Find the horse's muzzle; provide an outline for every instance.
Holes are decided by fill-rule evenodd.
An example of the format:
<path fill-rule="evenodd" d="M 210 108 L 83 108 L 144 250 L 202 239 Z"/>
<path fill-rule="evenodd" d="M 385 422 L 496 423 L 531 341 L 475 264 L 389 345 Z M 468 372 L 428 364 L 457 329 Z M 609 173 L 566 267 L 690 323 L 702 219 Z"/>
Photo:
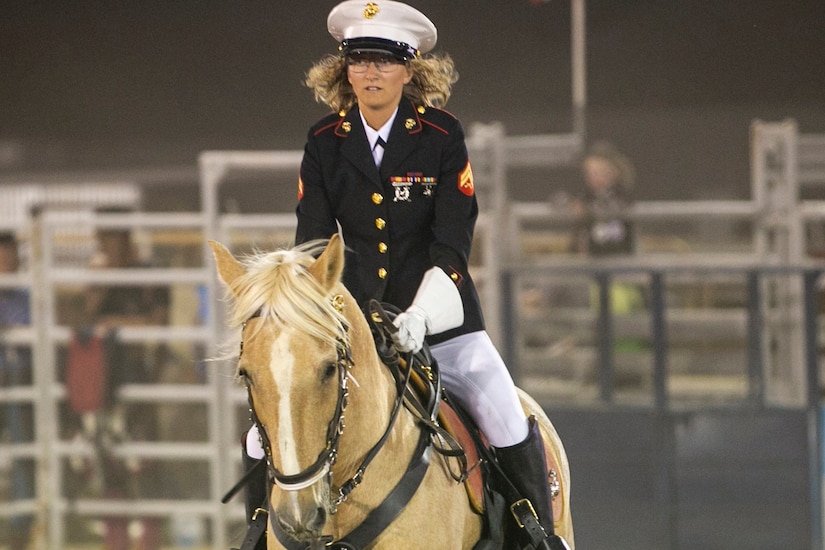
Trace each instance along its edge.
<path fill-rule="evenodd" d="M 275 513 L 274 518 L 278 523 L 284 533 L 291 538 L 300 542 L 309 542 L 321 539 L 321 533 L 327 521 L 327 511 L 322 507 L 318 506 L 304 509 L 298 518 L 288 511 L 278 510 Z M 323 545 L 318 548 L 324 548 Z"/>

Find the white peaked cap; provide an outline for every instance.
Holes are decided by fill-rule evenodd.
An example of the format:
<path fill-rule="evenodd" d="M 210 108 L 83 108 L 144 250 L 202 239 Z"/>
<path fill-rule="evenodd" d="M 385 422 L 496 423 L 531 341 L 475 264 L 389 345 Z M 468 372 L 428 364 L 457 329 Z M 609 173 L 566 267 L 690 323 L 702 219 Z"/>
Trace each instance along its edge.
<path fill-rule="evenodd" d="M 334 7 L 329 14 L 327 22 L 329 32 L 342 46 L 344 53 L 351 51 L 385 51 L 394 55 L 407 58 L 430 51 L 435 45 L 437 40 L 437 28 L 423 13 L 405 3 L 389 0 L 381 0 L 370 2 L 359 0 L 347 0 Z"/>

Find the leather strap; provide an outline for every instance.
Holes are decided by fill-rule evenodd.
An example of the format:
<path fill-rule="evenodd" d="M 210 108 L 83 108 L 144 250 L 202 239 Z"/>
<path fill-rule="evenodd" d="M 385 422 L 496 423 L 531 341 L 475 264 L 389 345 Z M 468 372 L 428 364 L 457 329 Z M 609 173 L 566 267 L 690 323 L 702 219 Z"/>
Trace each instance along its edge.
<path fill-rule="evenodd" d="M 268 510 L 268 501 L 265 499 L 261 506 L 255 512 L 251 520 L 247 530 L 246 536 L 239 550 L 256 550 L 260 541 L 265 534 L 267 526 Z"/>
<path fill-rule="evenodd" d="M 546 540 L 547 534 L 544 528 L 539 522 L 535 511 L 530 501 L 526 497 L 513 502 L 510 506 L 510 510 L 519 528 L 529 537 L 534 548 L 541 548 L 540 543 Z"/>
<path fill-rule="evenodd" d="M 241 489 L 247 485 L 259 469 L 263 468 L 266 462 L 265 457 L 257 460 L 255 463 L 230 490 L 222 497 L 221 502 L 225 504 L 229 502 Z"/>
<path fill-rule="evenodd" d="M 422 431 L 414 457 L 410 463 L 403 477 L 387 497 L 379 506 L 372 510 L 365 520 L 351 532 L 339 541 L 357 549 L 364 548 L 382 533 L 386 527 L 390 525 L 409 502 L 419 487 L 429 467 L 432 448 L 429 444 L 429 435 L 426 431 Z"/>
<path fill-rule="evenodd" d="M 363 522 L 346 536 L 337 541 L 331 541 L 327 543 L 327 547 L 335 549 L 358 550 L 366 547 L 390 525 L 408 503 L 419 487 L 429 467 L 431 451 L 428 432 L 422 431 L 413 457 L 403 477 L 381 504 L 370 512 Z M 279 523 L 275 521 L 270 523 L 279 542 L 288 550 L 307 550 L 309 543 L 297 542 L 284 532 Z"/>

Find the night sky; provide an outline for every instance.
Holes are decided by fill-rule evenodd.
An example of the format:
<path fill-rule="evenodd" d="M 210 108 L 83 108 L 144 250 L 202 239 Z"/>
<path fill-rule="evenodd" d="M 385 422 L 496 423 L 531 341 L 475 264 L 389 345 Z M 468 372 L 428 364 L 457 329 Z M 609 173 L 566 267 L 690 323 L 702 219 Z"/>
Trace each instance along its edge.
<path fill-rule="evenodd" d="M 57 168 L 194 163 L 200 149 L 297 149 L 303 145 L 306 128 L 326 112 L 302 85 L 304 71 L 322 54 L 335 51 L 336 44 L 326 32 L 326 15 L 335 2 L 196 1 L 81 2 L 28 2 L 5 8 L 0 25 L 0 146 L 13 144 L 24 153 L 13 163 L 0 164 L 0 172 Z M 612 139 L 638 162 L 640 194 L 658 198 L 660 188 L 672 195 L 715 174 L 729 183 L 732 194 L 746 181 L 749 120 L 796 118 L 804 131 L 825 132 L 825 3 L 820 0 L 627 1 L 592 0 L 588 1 L 588 128 L 590 137 Z M 570 5 L 567 1 L 494 0 L 474 1 L 418 0 L 411 3 L 426 13 L 440 29 L 437 49 L 453 55 L 461 76 L 448 107 L 465 123 L 503 121 L 510 135 L 570 131 Z M 715 172 L 703 172 L 696 167 L 711 152 Z"/>

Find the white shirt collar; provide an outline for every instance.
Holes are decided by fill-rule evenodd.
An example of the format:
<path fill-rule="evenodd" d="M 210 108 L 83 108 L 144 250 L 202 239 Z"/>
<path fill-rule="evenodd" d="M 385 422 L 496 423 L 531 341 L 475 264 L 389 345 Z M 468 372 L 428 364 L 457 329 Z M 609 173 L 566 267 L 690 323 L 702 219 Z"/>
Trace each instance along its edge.
<path fill-rule="evenodd" d="M 391 128 L 398 111 L 398 107 L 397 107 L 386 123 L 377 131 L 370 127 L 364 118 L 363 114 L 359 110 L 359 114 L 361 118 L 371 150 L 375 148 L 376 142 L 380 136 L 387 143 Z"/>

